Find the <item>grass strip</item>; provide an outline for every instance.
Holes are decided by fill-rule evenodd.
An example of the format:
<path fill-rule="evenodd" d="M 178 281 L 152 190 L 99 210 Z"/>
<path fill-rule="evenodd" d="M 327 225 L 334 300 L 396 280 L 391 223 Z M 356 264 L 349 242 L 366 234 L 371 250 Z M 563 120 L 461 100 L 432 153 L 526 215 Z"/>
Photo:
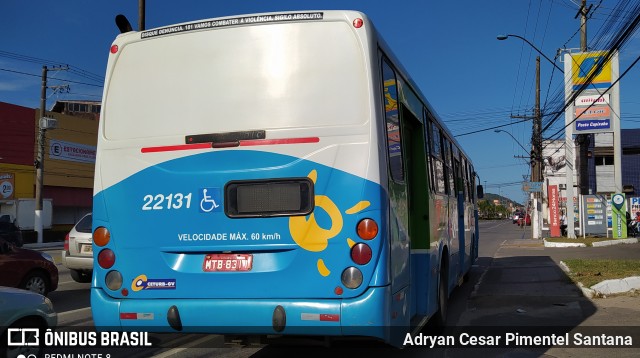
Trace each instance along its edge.
<path fill-rule="evenodd" d="M 590 287 L 600 282 L 611 279 L 620 279 L 633 276 L 640 276 L 640 260 L 636 260 L 588 259 L 568 259 L 563 260 L 570 270 L 569 276 L 575 282 L 581 282 L 585 287 Z"/>

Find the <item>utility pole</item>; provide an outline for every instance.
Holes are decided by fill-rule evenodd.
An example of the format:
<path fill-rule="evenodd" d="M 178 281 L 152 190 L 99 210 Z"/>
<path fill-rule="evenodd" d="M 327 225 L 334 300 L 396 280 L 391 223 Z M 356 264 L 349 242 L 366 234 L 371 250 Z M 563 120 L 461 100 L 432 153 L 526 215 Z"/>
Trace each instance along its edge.
<path fill-rule="evenodd" d="M 534 148 L 533 158 L 535 167 L 535 179 L 533 180 L 539 182 L 543 180 L 542 159 L 542 135 L 541 130 L 542 126 L 541 121 L 540 98 L 540 57 L 536 56 L 536 80 L 535 101 L 532 143 Z"/>
<path fill-rule="evenodd" d="M 139 0 L 139 30 L 137 31 L 144 31 L 145 29 L 145 0 Z"/>
<path fill-rule="evenodd" d="M 42 214 L 43 202 L 42 198 L 43 184 L 44 158 L 45 135 L 45 131 L 42 127 L 42 120 L 45 116 L 47 80 L 47 66 L 43 66 L 42 71 L 41 97 L 40 102 L 40 114 L 38 122 L 39 129 L 38 134 L 38 147 L 37 158 L 35 162 L 36 174 L 35 207 L 35 211 L 34 228 L 37 233 L 37 243 L 43 243 L 43 231 Z"/>
<path fill-rule="evenodd" d="M 578 134 L 576 137 L 576 141 L 579 147 L 578 168 L 578 175 L 579 181 L 578 185 L 580 190 L 579 194 L 584 195 L 588 195 L 590 185 L 589 181 L 588 162 L 588 149 L 591 138 L 591 134 Z M 581 25 L 580 29 L 581 35 L 581 44 L 580 46 L 581 52 L 587 52 L 587 16 L 593 5 L 591 4 L 587 9 L 586 0 L 582 0 L 582 4 L 575 17 L 581 16 Z"/>
<path fill-rule="evenodd" d="M 44 164 L 45 152 L 45 134 L 47 129 L 54 129 L 57 123 L 55 119 L 47 118 L 45 113 L 46 107 L 47 76 L 49 71 L 67 70 L 69 66 L 60 67 L 56 67 L 49 69 L 43 65 L 42 72 L 41 97 L 40 102 L 40 110 L 38 122 L 37 150 L 38 149 L 36 160 L 34 164 L 36 169 L 35 211 L 34 214 L 34 228 L 37 233 L 37 244 L 43 243 L 43 223 L 42 219 L 43 203 Z M 64 87 L 66 86 L 56 86 L 56 88 Z"/>
<path fill-rule="evenodd" d="M 535 100 L 533 132 L 532 142 L 534 149 L 533 158 L 535 165 L 535 182 L 543 182 L 543 172 L 542 143 L 540 99 L 540 57 L 536 56 L 536 81 Z M 541 238 L 542 220 L 541 210 L 543 198 L 542 192 L 536 192 L 534 195 L 534 201 L 533 224 L 535 225 L 532 231 L 534 239 L 538 239 Z"/>
<path fill-rule="evenodd" d="M 540 56 L 536 56 L 536 79 L 534 117 L 526 116 L 510 116 L 513 118 L 528 118 L 533 119 L 533 124 L 531 141 L 532 145 L 530 156 L 530 165 L 531 171 L 530 182 L 543 182 L 543 170 L 541 121 L 540 98 Z M 530 198 L 533 199 L 533 211 L 532 220 L 533 230 L 532 235 L 535 240 L 541 237 L 541 216 L 537 209 L 542 205 L 538 203 L 542 198 L 542 194 L 538 192 L 531 194 Z"/>

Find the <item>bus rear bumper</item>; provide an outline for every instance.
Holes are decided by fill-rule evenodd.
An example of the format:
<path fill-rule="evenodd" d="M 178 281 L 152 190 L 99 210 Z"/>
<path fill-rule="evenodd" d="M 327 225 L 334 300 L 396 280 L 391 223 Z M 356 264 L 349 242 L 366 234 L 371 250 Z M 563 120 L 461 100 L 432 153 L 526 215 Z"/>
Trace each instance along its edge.
<path fill-rule="evenodd" d="M 280 334 L 336 336 L 362 336 L 375 337 L 388 342 L 389 336 L 390 287 L 370 287 L 362 296 L 348 299 L 327 299 L 314 301 L 295 299 L 117 299 L 107 295 L 103 289 L 92 287 L 91 304 L 94 323 L 98 331 L 137 331 L 265 335 Z"/>

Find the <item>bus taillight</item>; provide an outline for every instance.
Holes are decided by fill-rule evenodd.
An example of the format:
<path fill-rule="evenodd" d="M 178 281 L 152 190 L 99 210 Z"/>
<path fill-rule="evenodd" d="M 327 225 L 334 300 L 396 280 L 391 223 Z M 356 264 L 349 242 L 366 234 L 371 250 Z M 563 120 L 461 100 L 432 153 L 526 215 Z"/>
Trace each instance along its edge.
<path fill-rule="evenodd" d="M 357 226 L 357 230 L 358 236 L 364 240 L 369 240 L 374 239 L 378 232 L 378 225 L 374 220 L 366 218 L 360 221 Z"/>
<path fill-rule="evenodd" d="M 110 51 L 113 54 L 117 53 L 119 48 L 118 49 L 118 45 L 115 45 L 115 44 L 111 46 Z"/>
<path fill-rule="evenodd" d="M 363 19 L 361 18 L 357 18 L 353 20 L 353 25 L 355 28 L 359 28 L 363 26 Z"/>
<path fill-rule="evenodd" d="M 360 243 L 353 246 L 351 250 L 351 257 L 354 262 L 359 265 L 365 265 L 371 260 L 372 256 L 372 251 L 368 244 Z"/>
<path fill-rule="evenodd" d="M 114 264 L 116 259 L 115 256 L 114 252 L 110 249 L 103 249 L 98 255 L 98 263 L 102 268 L 107 269 L 111 268 Z"/>
<path fill-rule="evenodd" d="M 123 281 L 121 273 L 118 271 L 111 271 L 106 275 L 105 279 L 105 282 L 108 288 L 111 290 L 115 291 L 121 288 Z"/>
<path fill-rule="evenodd" d="M 106 245 L 107 245 L 110 240 L 110 233 L 108 229 L 104 227 L 99 227 L 94 231 L 93 236 L 93 241 L 97 246 L 102 247 Z"/>
<path fill-rule="evenodd" d="M 363 281 L 363 277 L 362 273 L 358 268 L 354 267 L 349 267 L 344 270 L 341 276 L 341 280 L 344 286 L 350 289 L 356 289 L 361 285 Z"/>

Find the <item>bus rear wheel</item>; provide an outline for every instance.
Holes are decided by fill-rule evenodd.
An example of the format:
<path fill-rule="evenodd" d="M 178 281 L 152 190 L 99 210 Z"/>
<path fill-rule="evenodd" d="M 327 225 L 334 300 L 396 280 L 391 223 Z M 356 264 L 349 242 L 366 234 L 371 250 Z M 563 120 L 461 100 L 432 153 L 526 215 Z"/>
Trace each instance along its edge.
<path fill-rule="evenodd" d="M 436 330 L 439 332 L 443 331 L 446 324 L 447 313 L 448 307 L 448 268 L 445 261 L 441 265 L 440 270 L 438 288 L 438 310 L 435 315 L 434 320 Z"/>

